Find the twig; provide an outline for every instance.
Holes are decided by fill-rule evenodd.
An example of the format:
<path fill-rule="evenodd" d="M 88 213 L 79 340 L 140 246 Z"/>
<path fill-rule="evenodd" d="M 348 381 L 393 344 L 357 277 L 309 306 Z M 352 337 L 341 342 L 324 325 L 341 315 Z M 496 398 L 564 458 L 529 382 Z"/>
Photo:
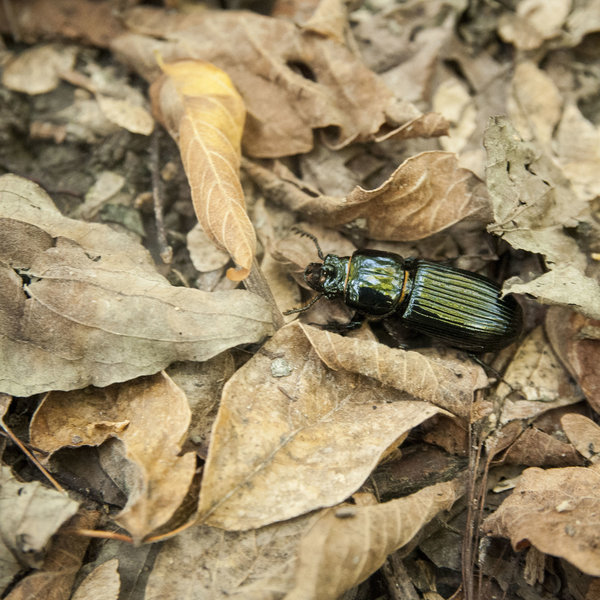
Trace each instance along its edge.
<path fill-rule="evenodd" d="M 170 264 L 173 256 L 173 251 L 167 240 L 164 223 L 162 199 L 163 195 L 162 190 L 162 182 L 160 178 L 159 163 L 160 139 L 160 131 L 156 130 L 152 137 L 150 153 L 153 199 L 158 245 L 161 258 L 165 264 Z"/>
<path fill-rule="evenodd" d="M 55 488 L 59 492 L 66 494 L 64 489 L 38 460 L 12 432 L 2 419 L 0 419 L 0 426 L 7 435 L 42 473 Z"/>

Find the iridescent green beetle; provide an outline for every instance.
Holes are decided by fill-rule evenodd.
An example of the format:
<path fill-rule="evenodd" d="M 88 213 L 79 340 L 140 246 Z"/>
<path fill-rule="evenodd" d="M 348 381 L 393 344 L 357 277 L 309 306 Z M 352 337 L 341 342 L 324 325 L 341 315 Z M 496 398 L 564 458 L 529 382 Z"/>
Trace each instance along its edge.
<path fill-rule="evenodd" d="M 285 314 L 305 311 L 323 296 L 329 299 L 340 298 L 358 313 L 348 324 L 335 327 L 338 329 L 351 329 L 359 326 L 365 318 L 375 319 L 398 318 L 404 325 L 438 339 L 451 346 L 475 353 L 499 350 L 517 339 L 522 329 L 522 309 L 512 296 L 501 297 L 501 289 L 496 283 L 481 275 L 429 261 L 410 258 L 406 259 L 394 253 L 370 250 L 358 250 L 350 258 L 329 254 L 324 256 L 315 237 L 300 230 L 301 235 L 311 238 L 315 244 L 322 263 L 311 263 L 305 268 L 304 279 L 318 294 L 308 305 Z"/>

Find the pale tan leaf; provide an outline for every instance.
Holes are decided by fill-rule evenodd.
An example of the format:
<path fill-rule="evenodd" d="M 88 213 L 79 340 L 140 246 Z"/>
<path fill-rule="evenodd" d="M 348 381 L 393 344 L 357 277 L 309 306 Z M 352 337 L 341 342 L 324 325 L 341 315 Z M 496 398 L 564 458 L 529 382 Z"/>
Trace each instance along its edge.
<path fill-rule="evenodd" d="M 505 12 L 500 18 L 498 31 L 503 40 L 512 43 L 521 50 L 532 50 L 537 48 L 546 40 L 558 37 L 571 9 L 572 0 L 522 0 L 517 4 L 516 13 Z"/>
<path fill-rule="evenodd" d="M 566 307 L 575 310 L 592 319 L 600 319 L 600 283 L 595 279 L 585 275 L 576 267 L 569 263 L 556 266 L 551 270 L 530 281 L 524 281 L 519 277 L 511 277 L 505 281 L 503 290 L 507 293 L 528 294 L 534 297 L 543 304 Z"/>
<path fill-rule="evenodd" d="M 325 512 L 300 543 L 294 588 L 285 596 L 285 600 L 302 600 L 306 599 L 333 600 L 362 581 L 383 565 L 387 555 L 404 546 L 416 536 L 422 527 L 430 521 L 441 511 L 448 510 L 461 494 L 461 486 L 456 480 L 427 487 L 409 496 L 373 506 L 361 506 L 335 507 Z"/>
<path fill-rule="evenodd" d="M 187 233 L 187 247 L 194 267 L 201 273 L 215 270 L 223 267 L 229 262 L 229 255 L 215 246 L 211 239 L 204 231 L 201 226 L 198 224 Z"/>
<path fill-rule="evenodd" d="M 67 531 L 62 531 L 53 537 L 50 544 L 40 569 L 29 573 L 26 577 L 20 580 L 5 598 L 9 600 L 30 600 L 34 598 L 42 598 L 46 600 L 68 600 L 71 595 L 71 588 L 81 564 L 90 541 L 89 537 L 75 535 Z M 99 514 L 91 511 L 82 511 L 73 517 L 69 522 L 69 528 L 92 529 L 96 524 Z"/>
<path fill-rule="evenodd" d="M 410 395 L 384 386 L 372 379 L 343 371 L 335 372 L 325 367 L 298 324 L 294 322 L 278 331 L 270 341 L 226 383 L 213 431 L 209 453 L 204 472 L 199 506 L 201 519 L 208 524 L 234 530 L 256 527 L 295 516 L 342 501 L 359 488 L 387 449 L 415 426 L 442 410 L 426 402 L 415 400 Z"/>
<path fill-rule="evenodd" d="M 511 92 L 507 100 L 509 115 L 515 127 L 524 140 L 537 140 L 543 147 L 547 147 L 551 142 L 555 129 L 561 117 L 563 101 L 559 90 L 550 77 L 532 62 L 527 61 L 517 64 L 512 82 Z"/>
<path fill-rule="evenodd" d="M 143 107 L 133 103 L 126 99 L 112 98 L 102 94 L 97 94 L 96 98 L 101 109 L 104 114 L 110 121 L 127 130 L 133 133 L 147 136 L 151 134 L 154 128 L 154 120 L 147 110 Z"/>
<path fill-rule="evenodd" d="M 542 327 L 537 327 L 529 333 L 520 346 L 496 390 L 497 399 L 502 407 L 498 422 L 502 426 L 514 420 L 528 421 L 552 409 L 576 403 L 582 400 L 582 393 L 572 381 L 547 340 Z"/>
<path fill-rule="evenodd" d="M 76 47 L 50 44 L 38 46 L 28 49 L 4 66 L 2 77 L 2 84 L 9 89 L 33 95 L 46 93 L 56 88 L 60 80 L 60 74 L 73 68 L 78 51 Z"/>
<path fill-rule="evenodd" d="M 194 526 L 163 544 L 149 577 L 144 600 L 280 600 L 292 586 L 296 559 L 295 555 L 300 538 L 315 521 L 316 515 L 312 514 L 291 520 L 243 532 L 230 532 L 206 526 Z"/>
<path fill-rule="evenodd" d="M 561 420 L 561 424 L 568 438 L 582 456 L 588 459 L 592 463 L 600 463 L 600 426 L 590 419 L 582 415 L 571 413 L 563 416 Z"/>
<path fill-rule="evenodd" d="M 577 467 L 544 470 L 537 468 L 531 468 L 524 471 L 511 495 L 502 504 L 499 509 L 485 520 L 483 527 L 488 534 L 510 538 L 513 548 L 518 551 L 531 544 L 544 553 L 565 558 L 583 572 L 598 577 L 600 573 L 600 550 L 598 546 L 598 514 L 600 510 L 600 470 L 597 465 L 589 468 Z"/>
<path fill-rule="evenodd" d="M 415 398 L 426 401 L 461 417 L 467 417 L 470 413 L 475 390 L 487 386 L 488 380 L 482 368 L 478 365 L 459 359 L 439 359 L 426 357 L 421 353 L 392 348 L 380 343 L 368 340 L 346 338 L 317 328 L 301 325 L 302 329 L 323 362 L 331 369 L 353 372 L 378 380 L 384 385 L 406 392 Z"/>
<path fill-rule="evenodd" d="M 25 396 L 52 389 L 73 389 L 92 384 L 101 386 L 157 371 L 176 360 L 203 360 L 239 343 L 257 342 L 271 331 L 271 311 L 265 302 L 253 294 L 240 290 L 212 293 L 170 285 L 156 270 L 150 255 L 137 241 L 104 225 L 85 223 L 63 217 L 45 194 L 34 184 L 13 176 L 0 178 L 0 219 L 4 218 L 0 247 L 0 296 L 0 391 Z M 20 278 L 19 273 L 27 273 L 28 285 Z"/>
<path fill-rule="evenodd" d="M 212 426 L 216 417 L 223 386 L 235 371 L 235 362 L 231 352 L 224 352 L 202 363 L 196 362 L 178 362 L 168 368 L 167 373 L 171 379 L 185 392 L 191 412 L 191 421 L 187 436 L 188 441 L 196 445 L 196 451 L 199 456 L 206 459 Z"/>
<path fill-rule="evenodd" d="M 178 143 L 191 190 L 196 215 L 205 232 L 217 246 L 228 251 L 238 266 L 238 270 L 229 269 L 227 276 L 236 281 L 246 278 L 249 273 L 256 249 L 256 238 L 254 229 L 245 211 L 244 195 L 239 179 L 239 169 L 241 153 L 241 140 L 245 118 L 244 103 L 225 72 L 210 64 L 201 61 L 187 60 L 162 65 L 164 75 L 153 83 L 150 91 L 154 112 Z"/>
<path fill-rule="evenodd" d="M 78 503 L 64 495 L 37 482 L 21 482 L 14 477 L 9 467 L 0 465 L 0 541 L 0 589 L 4 589 L 12 579 L 25 565 L 31 568 L 41 567 L 48 543 L 60 526 L 77 512 Z"/>
<path fill-rule="evenodd" d="M 120 577 L 118 571 L 118 566 L 119 562 L 117 558 L 107 561 L 95 568 L 81 583 L 70 599 L 73 600 L 117 600 L 119 595 L 120 583 Z"/>
<path fill-rule="evenodd" d="M 597 176 L 600 162 L 600 129 L 583 116 L 576 104 L 568 103 L 565 107 L 556 132 L 556 151 L 558 160 L 565 174 L 572 182 L 574 188 L 581 199 L 592 200 L 600 194 L 600 182 Z"/>
<path fill-rule="evenodd" d="M 118 522 L 138 541 L 167 521 L 185 497 L 195 470 L 195 454 L 190 452 L 180 457 L 181 445 L 190 422 L 190 410 L 184 394 L 165 373 L 122 384 L 80 392 L 53 392 L 47 396 L 36 412 L 31 424 L 30 435 L 33 445 L 50 454 L 65 446 L 99 445 L 110 436 L 122 440 L 124 457 L 135 466 L 135 476 L 126 482 L 128 497 L 127 505 L 117 517 Z M 111 449 L 118 453 L 120 447 L 113 445 Z"/>

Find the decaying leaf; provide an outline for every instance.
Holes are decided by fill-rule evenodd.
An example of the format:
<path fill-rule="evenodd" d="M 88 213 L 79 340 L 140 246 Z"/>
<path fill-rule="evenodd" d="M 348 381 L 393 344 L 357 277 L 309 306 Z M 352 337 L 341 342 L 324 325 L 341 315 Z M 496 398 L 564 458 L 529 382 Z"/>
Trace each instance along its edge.
<path fill-rule="evenodd" d="M 513 43 L 516 47 L 522 50 L 532 50 L 537 48 L 545 41 L 559 36 L 571 9 L 572 0 L 520 0 L 515 13 L 506 13 L 501 17 L 498 32 L 505 41 Z"/>
<path fill-rule="evenodd" d="M 256 249 L 256 235 L 245 209 L 244 195 L 239 179 L 239 169 L 241 154 L 241 141 L 245 118 L 244 103 L 225 72 L 211 64 L 195 60 L 184 60 L 162 65 L 164 75 L 154 82 L 150 90 L 154 112 L 179 145 L 182 160 L 190 185 L 196 215 L 205 232 L 217 246 L 228 251 L 238 266 L 238 270 L 230 269 L 227 274 L 229 278 L 238 281 L 246 278 L 249 273 Z"/>
<path fill-rule="evenodd" d="M 564 558 L 585 573 L 598 577 L 600 573 L 600 550 L 598 546 L 598 523 L 597 516 L 600 510 L 600 470 L 597 465 L 591 467 L 573 467 L 543 470 L 538 468 L 525 469 L 513 492 L 502 504 L 499 509 L 485 520 L 483 527 L 487 534 L 510 538 L 513 548 L 518 551 L 531 544 L 544 553 Z"/>
<path fill-rule="evenodd" d="M 282 329 L 250 360 L 225 385 L 205 468 L 199 506 L 200 518 L 207 524 L 233 530 L 246 529 L 293 517 L 324 506 L 331 506 L 345 499 L 360 487 L 388 447 L 399 442 L 413 427 L 443 410 L 404 392 L 383 386 L 375 380 L 343 371 L 332 371 L 325 366 L 298 324 L 293 323 Z M 423 390 L 423 397 L 429 397 L 431 390 Z"/>
<path fill-rule="evenodd" d="M 186 495 L 195 471 L 195 454 L 190 452 L 180 456 L 181 443 L 190 424 L 190 410 L 185 395 L 165 373 L 153 376 L 122 384 L 73 392 L 53 392 L 47 395 L 35 414 L 30 427 L 30 438 L 36 447 L 50 454 L 63 447 L 99 445 L 110 437 L 119 439 L 123 445 L 112 445 L 110 450 L 125 457 L 135 468 L 124 483 L 128 497 L 127 504 L 116 520 L 138 541 L 168 520 Z M 109 475 L 118 480 L 120 474 L 109 470 Z M 104 465 L 110 461 L 104 456 Z"/>
<path fill-rule="evenodd" d="M 591 200 L 600 195 L 600 182 L 597 176 L 597 170 L 600 163 L 600 128 L 584 117 L 579 108 L 574 103 L 568 103 L 565 107 L 556 134 L 556 151 L 558 160 L 565 174 L 571 181 L 575 190 L 581 199 Z"/>
<path fill-rule="evenodd" d="M 21 482 L 14 477 L 9 467 L 0 464 L 0 549 L 0 586 L 2 590 L 23 567 L 38 568 L 42 565 L 49 541 L 63 523 L 77 513 L 78 503 L 64 495 L 37 482 Z"/>
<path fill-rule="evenodd" d="M 167 374 L 185 393 L 191 412 L 191 421 L 187 436 L 188 441 L 196 445 L 197 454 L 205 458 L 208 450 L 208 444 L 213 423 L 216 417 L 222 390 L 225 383 L 235 372 L 235 363 L 231 352 L 225 352 L 201 363 L 191 361 L 176 363 L 167 369 Z"/>
<path fill-rule="evenodd" d="M 508 97 L 507 105 L 511 121 L 523 139 L 528 140 L 536 140 L 544 147 L 548 147 L 561 116 L 563 101 L 559 89 L 548 75 L 531 61 L 524 61 L 517 65 L 512 81 L 511 93 Z"/>
<path fill-rule="evenodd" d="M 388 554 L 405 545 L 416 536 L 420 529 L 440 512 L 449 509 L 461 493 L 461 485 L 456 481 L 435 484 L 409 496 L 384 503 L 370 506 L 335 507 L 325 511 L 300 543 L 294 588 L 285 596 L 285 600 L 302 600 L 306 598 L 318 598 L 322 600 L 333 600 L 365 579 L 383 564 Z"/>
<path fill-rule="evenodd" d="M 201 273 L 215 270 L 224 267 L 229 261 L 229 255 L 225 252 L 216 247 L 209 237 L 198 223 L 187 235 L 187 247 L 194 267 Z"/>
<path fill-rule="evenodd" d="M 47 45 L 37 46 L 25 51 L 5 66 L 2 75 L 2 84 L 9 89 L 33 95 L 46 93 L 57 87 L 62 72 L 72 69 L 75 63 L 77 52 L 77 48 L 73 46 L 66 46 L 51 44 Z"/>
<path fill-rule="evenodd" d="M 118 570 L 117 570 L 119 562 L 117 558 L 107 561 L 95 568 L 81 583 L 70 599 L 72 600 L 117 600 L 119 595 L 120 581 Z"/>
<path fill-rule="evenodd" d="M 109 96 L 97 93 L 96 98 L 100 108 L 104 114 L 110 121 L 131 132 L 142 135 L 150 135 L 154 128 L 154 122 L 148 111 L 142 106 L 130 101 L 130 99 L 113 98 Z"/>
<path fill-rule="evenodd" d="M 546 338 L 542 327 L 537 327 L 525 338 L 503 376 L 503 381 L 497 386 L 496 395 L 501 405 L 499 424 L 504 425 L 514 420 L 528 421 L 552 409 L 576 403 L 582 400 L 581 391 L 573 383 Z"/>
<path fill-rule="evenodd" d="M 573 312 L 565 308 L 553 307 L 547 313 L 545 326 L 548 336 L 553 348 L 563 363 L 579 384 L 587 400 L 596 412 L 600 413 L 600 371 L 598 367 L 598 356 L 600 356 L 600 323 Z"/>
<path fill-rule="evenodd" d="M 537 150 L 535 146 L 521 140 L 509 121 L 502 117 L 492 118 L 485 135 L 485 144 L 488 155 L 486 174 L 496 223 L 487 227 L 490 231 L 502 237 L 514 247 L 542 254 L 550 271 L 526 283 L 518 278 L 510 278 L 504 285 L 505 292 L 530 293 L 543 303 L 554 304 L 566 304 L 592 318 L 600 318 L 600 286 L 597 281 L 585 275 L 586 258 L 574 239 L 563 229 L 590 220 L 589 206 L 578 198 L 556 165 Z"/>
<path fill-rule="evenodd" d="M 71 595 L 71 590 L 77 574 L 80 568 L 90 541 L 88 537 L 76 535 L 68 531 L 61 531 L 52 538 L 46 555 L 40 568 L 30 573 L 16 584 L 9 594 L 4 597 L 8 600 L 29 600 L 33 598 L 43 598 L 49 600 L 68 600 Z M 99 513 L 91 511 L 83 511 L 72 518 L 68 524 L 69 528 L 93 529 L 98 519 Z"/>
<path fill-rule="evenodd" d="M 561 424 L 566 434 L 571 442 L 579 452 L 583 456 L 592 463 L 600 463 L 600 426 L 590 419 L 582 415 L 573 413 L 564 415 L 561 420 Z"/>
<path fill-rule="evenodd" d="M 583 466 L 584 460 L 573 445 L 543 431 L 534 426 L 526 428 L 510 446 L 502 457 L 502 463 L 520 465 L 531 467 L 552 467 Z"/>
<path fill-rule="evenodd" d="M 260 600 L 282 598 L 291 587 L 296 563 L 295 556 L 300 538 L 315 521 L 316 515 L 312 514 L 261 528 L 240 532 L 230 532 L 206 526 L 195 526 L 163 544 L 148 580 L 145 593 L 145 600 L 180 600 L 184 598 L 199 600 L 206 598 L 213 600 Z"/>
<path fill-rule="evenodd" d="M 268 197 L 299 213 L 310 220 L 327 223 L 331 227 L 339 227 L 352 224 L 354 230 L 359 230 L 372 239 L 404 241 L 419 240 L 444 229 L 470 216 L 486 217 L 489 210 L 488 199 L 485 187 L 469 170 L 458 167 L 456 155 L 444 152 L 425 152 L 405 160 L 382 185 L 372 190 L 366 190 L 358 186 L 343 199 L 310 194 L 288 179 L 281 178 L 255 163 L 245 162 L 244 167 Z"/>
<path fill-rule="evenodd" d="M 157 272 L 148 252 L 131 238 L 104 225 L 86 223 L 63 217 L 39 187 L 18 177 L 5 176 L 0 179 L 0 219 L 4 219 L 0 244 L 0 274 L 2 278 L 0 312 L 0 390 L 24 397 L 44 390 L 81 388 L 91 383 L 99 386 L 155 372 L 177 360 L 203 360 L 237 344 L 258 341 L 271 331 L 271 315 L 269 306 L 255 295 L 241 290 L 212 293 L 172 286 Z"/>
<path fill-rule="evenodd" d="M 317 35 L 309 29 L 304 30 L 292 23 L 247 12 L 218 11 L 201 11 L 186 15 L 139 7 L 129 11 L 126 21 L 132 33 L 118 37 L 110 44 L 114 52 L 149 80 L 157 78 L 156 53 L 168 62 L 189 58 L 208 61 L 227 72 L 245 101 L 248 115 L 244 139 L 245 152 L 256 157 L 276 157 L 308 152 L 313 146 L 313 129 L 330 127 L 326 141 L 337 149 L 354 141 L 367 141 L 378 137 L 441 136 L 446 130 L 447 122 L 438 115 L 422 115 L 412 104 L 397 102 L 390 89 L 347 48 L 330 38 Z"/>

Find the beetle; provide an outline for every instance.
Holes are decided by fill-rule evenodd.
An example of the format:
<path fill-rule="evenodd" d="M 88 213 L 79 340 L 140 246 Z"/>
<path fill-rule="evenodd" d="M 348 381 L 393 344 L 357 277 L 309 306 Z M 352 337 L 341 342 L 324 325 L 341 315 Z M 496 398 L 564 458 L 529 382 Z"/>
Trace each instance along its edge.
<path fill-rule="evenodd" d="M 350 256 L 324 255 L 315 236 L 302 230 L 295 230 L 301 235 L 309 238 L 315 243 L 321 263 L 311 263 L 305 268 L 304 281 L 319 294 L 305 306 L 287 311 L 285 314 L 304 312 L 322 297 L 329 299 L 342 298 L 345 304 L 357 311 L 350 323 L 325 327 L 333 331 L 349 330 L 360 326 L 365 319 L 373 320 L 397 318 L 408 327 L 436 338 L 449 345 L 472 353 L 480 353 L 499 350 L 517 339 L 522 329 L 522 308 L 512 296 L 502 297 L 500 286 L 482 275 L 430 261 L 412 258 L 404 258 L 395 253 L 371 250 L 358 250 Z"/>

